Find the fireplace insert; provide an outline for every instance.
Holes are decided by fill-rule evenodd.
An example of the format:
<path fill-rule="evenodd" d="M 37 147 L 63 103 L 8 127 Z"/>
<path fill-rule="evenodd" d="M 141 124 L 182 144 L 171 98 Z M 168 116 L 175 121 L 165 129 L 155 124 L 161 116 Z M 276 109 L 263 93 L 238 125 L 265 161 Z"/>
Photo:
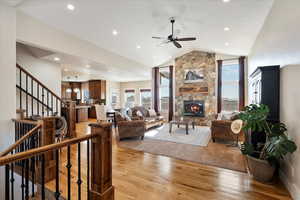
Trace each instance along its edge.
<path fill-rule="evenodd" d="M 205 117 L 204 101 L 200 100 L 191 100 L 189 101 L 184 101 L 184 111 L 183 115 L 185 116 L 200 117 Z"/>

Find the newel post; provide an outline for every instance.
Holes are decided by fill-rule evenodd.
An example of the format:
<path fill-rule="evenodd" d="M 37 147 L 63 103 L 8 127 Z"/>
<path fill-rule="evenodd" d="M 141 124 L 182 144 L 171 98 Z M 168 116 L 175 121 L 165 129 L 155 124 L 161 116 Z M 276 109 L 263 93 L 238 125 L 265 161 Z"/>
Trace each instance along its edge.
<path fill-rule="evenodd" d="M 40 137 L 40 147 L 43 146 L 53 144 L 55 143 L 55 129 L 56 131 L 55 122 L 55 118 L 53 117 L 44 117 L 38 122 L 42 124 L 42 127 Z M 54 152 L 51 152 L 51 151 L 44 154 L 45 156 L 45 167 L 46 165 L 45 172 L 46 176 L 45 177 L 45 182 L 48 182 L 55 179 L 55 172 L 56 168 L 55 157 Z M 40 172 L 40 170 L 37 171 Z"/>
<path fill-rule="evenodd" d="M 90 124 L 91 128 L 91 133 L 98 136 L 92 139 L 91 152 L 91 188 L 89 189 L 91 200 L 114 200 L 114 188 L 112 185 L 112 123 L 94 123 Z"/>
<path fill-rule="evenodd" d="M 61 112 L 62 116 L 64 116 L 67 122 L 68 129 L 67 133 L 67 137 L 74 138 L 72 137 L 76 137 L 76 103 L 73 101 L 68 101 L 67 103 L 66 101 L 64 107 L 61 108 Z"/>

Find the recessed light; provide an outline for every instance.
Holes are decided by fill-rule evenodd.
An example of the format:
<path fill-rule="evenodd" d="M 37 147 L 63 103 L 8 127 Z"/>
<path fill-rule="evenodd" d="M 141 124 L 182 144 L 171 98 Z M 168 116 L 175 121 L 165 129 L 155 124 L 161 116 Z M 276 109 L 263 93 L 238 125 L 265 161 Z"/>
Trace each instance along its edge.
<path fill-rule="evenodd" d="M 227 42 L 226 41 L 225 46 L 229 46 L 229 43 Z"/>
<path fill-rule="evenodd" d="M 116 36 L 117 34 L 118 36 L 118 34 L 117 30 L 113 30 L 112 33 L 112 34 Z"/>
<path fill-rule="evenodd" d="M 66 72 L 70 71 L 66 68 L 63 70 Z"/>
<path fill-rule="evenodd" d="M 60 58 L 58 57 L 54 57 L 54 61 L 60 61 Z"/>
<path fill-rule="evenodd" d="M 230 31 L 230 28 L 229 27 L 225 27 L 224 30 L 225 31 Z"/>
<path fill-rule="evenodd" d="M 69 4 L 68 3 L 67 8 L 72 11 L 75 9 L 75 6 L 71 4 Z"/>
<path fill-rule="evenodd" d="M 224 3 L 227 3 L 231 1 L 232 0 L 223 0 Z"/>
<path fill-rule="evenodd" d="M 86 68 L 90 68 L 91 67 L 88 63 L 86 66 Z"/>
<path fill-rule="evenodd" d="M 139 45 L 137 45 L 136 48 L 139 49 L 142 47 Z"/>

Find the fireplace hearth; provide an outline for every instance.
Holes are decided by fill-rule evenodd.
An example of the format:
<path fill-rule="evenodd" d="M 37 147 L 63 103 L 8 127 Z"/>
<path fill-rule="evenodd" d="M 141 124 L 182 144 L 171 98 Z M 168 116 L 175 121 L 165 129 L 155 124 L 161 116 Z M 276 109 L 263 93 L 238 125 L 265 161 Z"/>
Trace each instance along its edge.
<path fill-rule="evenodd" d="M 184 101 L 184 111 L 183 115 L 185 116 L 198 117 L 205 117 L 205 112 L 204 105 L 205 105 L 203 100 L 190 100 L 188 101 Z"/>

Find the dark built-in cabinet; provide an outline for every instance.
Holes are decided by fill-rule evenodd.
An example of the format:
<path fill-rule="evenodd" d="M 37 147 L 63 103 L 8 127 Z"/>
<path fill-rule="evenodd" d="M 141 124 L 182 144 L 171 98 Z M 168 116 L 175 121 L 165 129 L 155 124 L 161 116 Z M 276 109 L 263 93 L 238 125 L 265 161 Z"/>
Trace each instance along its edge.
<path fill-rule="evenodd" d="M 266 66 L 264 67 L 259 67 L 250 75 L 249 88 L 249 103 L 252 104 L 264 104 L 268 106 L 270 110 L 269 117 L 268 115 L 268 120 L 274 122 L 278 122 L 280 117 L 280 81 L 280 66 Z"/>

